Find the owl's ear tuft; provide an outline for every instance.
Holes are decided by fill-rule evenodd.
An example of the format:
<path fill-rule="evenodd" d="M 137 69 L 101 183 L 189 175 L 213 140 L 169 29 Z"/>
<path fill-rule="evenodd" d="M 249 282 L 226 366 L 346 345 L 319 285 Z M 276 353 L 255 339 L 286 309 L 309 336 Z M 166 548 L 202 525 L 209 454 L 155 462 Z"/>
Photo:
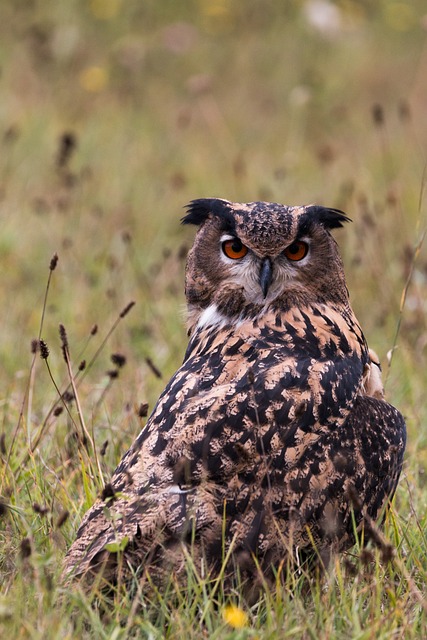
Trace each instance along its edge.
<path fill-rule="evenodd" d="M 213 215 L 224 219 L 230 223 L 233 219 L 231 213 L 231 203 L 226 200 L 214 198 L 202 198 L 191 201 L 186 207 L 187 213 L 181 220 L 182 224 L 189 224 L 200 225 Z"/>
<path fill-rule="evenodd" d="M 351 220 L 343 211 L 336 209 L 323 207 L 318 205 L 311 205 L 306 208 L 305 214 L 309 216 L 310 221 L 315 221 L 328 229 L 341 228 L 345 222 L 351 222 Z"/>

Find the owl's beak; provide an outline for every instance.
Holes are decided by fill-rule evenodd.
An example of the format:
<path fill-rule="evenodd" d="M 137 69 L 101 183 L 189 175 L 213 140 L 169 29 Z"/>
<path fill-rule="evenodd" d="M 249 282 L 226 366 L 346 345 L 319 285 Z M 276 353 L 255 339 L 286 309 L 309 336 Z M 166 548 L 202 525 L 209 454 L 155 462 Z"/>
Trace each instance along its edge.
<path fill-rule="evenodd" d="M 267 295 L 270 284 L 271 284 L 273 271 L 271 259 L 267 257 L 262 260 L 261 264 L 261 268 L 260 272 L 259 281 L 264 297 L 264 299 Z"/>

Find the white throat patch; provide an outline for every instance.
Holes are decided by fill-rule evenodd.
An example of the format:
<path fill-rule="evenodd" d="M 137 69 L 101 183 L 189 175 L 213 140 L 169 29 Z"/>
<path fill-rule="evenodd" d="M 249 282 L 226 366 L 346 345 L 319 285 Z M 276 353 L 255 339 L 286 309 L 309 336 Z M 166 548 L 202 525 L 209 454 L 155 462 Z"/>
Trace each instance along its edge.
<path fill-rule="evenodd" d="M 216 304 L 211 304 L 204 310 L 200 316 L 196 326 L 196 330 L 204 328 L 210 326 L 215 326 L 218 328 L 223 328 L 229 321 L 229 319 L 218 311 Z"/>

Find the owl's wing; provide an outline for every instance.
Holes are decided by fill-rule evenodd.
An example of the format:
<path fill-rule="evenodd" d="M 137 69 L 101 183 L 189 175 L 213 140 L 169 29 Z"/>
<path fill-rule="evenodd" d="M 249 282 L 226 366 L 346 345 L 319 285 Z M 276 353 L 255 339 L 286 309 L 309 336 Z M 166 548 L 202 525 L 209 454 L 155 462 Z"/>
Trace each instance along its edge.
<path fill-rule="evenodd" d="M 393 497 L 401 471 L 406 441 L 406 427 L 402 415 L 392 406 L 386 402 L 372 397 L 359 395 L 341 429 L 324 430 L 318 439 L 308 443 L 303 455 L 297 460 L 287 474 L 282 495 L 282 502 L 277 508 L 277 513 L 282 514 L 287 509 L 294 537 L 292 544 L 300 549 L 312 549 L 313 541 L 319 551 L 329 547 L 336 551 L 348 548 L 354 543 L 354 528 L 378 519 L 382 515 L 384 508 Z M 279 534 L 269 541 L 269 546 L 277 550 Z M 280 534 L 285 537 L 283 526 Z M 368 536 L 370 526 L 364 538 Z"/>

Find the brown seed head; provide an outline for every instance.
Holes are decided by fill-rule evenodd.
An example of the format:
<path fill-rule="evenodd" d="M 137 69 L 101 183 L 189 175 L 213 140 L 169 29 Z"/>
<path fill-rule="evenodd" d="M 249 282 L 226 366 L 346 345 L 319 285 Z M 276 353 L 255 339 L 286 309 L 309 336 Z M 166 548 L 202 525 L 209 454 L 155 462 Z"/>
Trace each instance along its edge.
<path fill-rule="evenodd" d="M 134 305 L 135 305 L 135 301 L 131 301 L 122 311 L 120 314 L 120 318 L 124 318 L 129 312 Z"/>
<path fill-rule="evenodd" d="M 153 362 L 151 358 L 147 357 L 145 359 L 146 363 L 157 378 L 161 379 L 162 377 L 162 375 L 160 371 Z"/>
<path fill-rule="evenodd" d="M 43 506 L 35 502 L 34 502 L 32 506 L 34 512 L 39 514 L 43 516 L 47 514 L 49 512 L 49 508 L 46 506 L 45 505 Z"/>
<path fill-rule="evenodd" d="M 59 324 L 59 333 L 61 341 L 62 346 L 62 350 L 63 356 L 66 362 L 68 361 L 68 357 L 69 349 L 67 334 L 65 328 L 63 324 Z"/>
<path fill-rule="evenodd" d="M 395 548 L 390 544 L 385 544 L 382 546 L 381 553 L 382 561 L 385 563 L 391 562 L 393 559 L 395 555 Z"/>
<path fill-rule="evenodd" d="M 148 410 L 149 406 L 148 403 L 141 403 L 138 409 L 138 417 L 142 418 L 147 416 L 148 414 Z"/>
<path fill-rule="evenodd" d="M 3 431 L 0 435 L 0 454 L 5 455 L 6 455 L 6 433 L 4 432 Z"/>
<path fill-rule="evenodd" d="M 58 256 L 59 255 L 55 252 L 52 257 L 50 263 L 49 267 L 50 271 L 56 270 L 55 269 L 56 267 L 59 259 Z"/>
<path fill-rule="evenodd" d="M 67 403 L 71 403 L 74 399 L 75 398 L 74 394 L 70 391 L 65 391 L 62 396 L 63 400 Z"/>
<path fill-rule="evenodd" d="M 372 115 L 374 123 L 377 126 L 382 126 L 384 123 L 385 118 L 384 117 L 384 111 L 382 105 L 381 105 L 377 103 L 373 105 L 372 110 Z"/>
<path fill-rule="evenodd" d="M 71 157 L 71 156 L 77 145 L 77 140 L 76 135 L 72 132 L 65 132 L 60 136 L 59 143 L 59 147 L 57 159 L 57 163 L 58 167 L 65 167 L 68 163 Z"/>
<path fill-rule="evenodd" d="M 47 344 L 44 340 L 40 339 L 39 343 L 40 353 L 41 358 L 45 360 L 49 357 L 49 350 Z"/>
<path fill-rule="evenodd" d="M 126 358 L 123 354 L 117 353 L 115 353 L 111 355 L 111 360 L 116 367 L 121 368 L 126 364 Z"/>
<path fill-rule="evenodd" d="M 69 516 L 69 512 L 67 510 L 63 510 L 59 515 L 56 522 L 56 528 L 61 528 L 67 520 Z"/>
<path fill-rule="evenodd" d="M 100 454 L 101 456 L 105 456 L 105 455 L 109 442 L 107 439 L 103 444 L 100 450 Z"/>
<path fill-rule="evenodd" d="M 27 537 L 23 539 L 22 540 L 20 544 L 20 554 L 22 560 L 26 559 L 30 557 L 32 552 L 31 542 L 29 538 Z"/>

